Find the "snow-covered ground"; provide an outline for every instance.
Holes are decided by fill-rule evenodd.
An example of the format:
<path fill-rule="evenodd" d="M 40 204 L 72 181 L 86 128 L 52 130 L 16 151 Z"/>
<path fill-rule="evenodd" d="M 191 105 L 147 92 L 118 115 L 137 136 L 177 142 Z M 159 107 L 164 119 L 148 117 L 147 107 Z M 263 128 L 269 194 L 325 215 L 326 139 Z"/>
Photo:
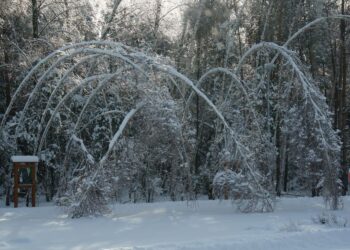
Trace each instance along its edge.
<path fill-rule="evenodd" d="M 35 249 L 56 250 L 71 249 L 78 250 L 101 249 L 121 249 L 125 250 L 138 249 L 192 249 L 203 250 L 207 249 L 218 250 L 224 249 L 233 250 L 296 250 L 300 249 L 315 250 L 350 250 L 350 197 L 346 197 L 344 201 L 345 209 L 336 212 L 325 210 L 322 199 L 300 198 L 284 198 L 278 201 L 275 212 L 263 214 L 244 214 L 236 212 L 229 201 L 199 201 L 195 203 L 179 202 L 162 202 L 150 204 L 136 204 L 114 205 L 112 214 L 107 217 L 75 219 L 71 219 L 58 207 L 42 205 L 36 208 L 0 208 L 0 249 Z M 336 218 L 337 222 L 322 224 L 318 222 L 320 216 L 327 218 Z"/>

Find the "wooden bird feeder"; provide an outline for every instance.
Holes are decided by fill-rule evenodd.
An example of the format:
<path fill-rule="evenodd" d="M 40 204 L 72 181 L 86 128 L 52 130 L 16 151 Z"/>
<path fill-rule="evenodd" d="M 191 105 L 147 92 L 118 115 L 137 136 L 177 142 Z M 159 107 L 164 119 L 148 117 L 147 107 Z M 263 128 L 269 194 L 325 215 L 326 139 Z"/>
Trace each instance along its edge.
<path fill-rule="evenodd" d="M 25 189 L 23 190 L 31 191 L 31 201 L 32 207 L 35 207 L 36 191 L 36 166 L 39 160 L 37 156 L 12 156 L 11 161 L 13 162 L 14 180 L 14 190 L 13 194 L 14 204 L 14 208 L 18 207 L 18 201 L 19 191 Z"/>

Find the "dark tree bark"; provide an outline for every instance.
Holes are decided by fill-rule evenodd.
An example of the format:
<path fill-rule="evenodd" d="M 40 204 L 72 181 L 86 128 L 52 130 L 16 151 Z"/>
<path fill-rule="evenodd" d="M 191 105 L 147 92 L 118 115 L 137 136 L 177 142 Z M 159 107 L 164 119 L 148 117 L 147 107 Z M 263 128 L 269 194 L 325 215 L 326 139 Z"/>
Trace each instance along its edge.
<path fill-rule="evenodd" d="M 340 99 L 339 112 L 340 119 L 339 120 L 339 128 L 341 131 L 342 143 L 343 141 L 341 152 L 342 175 L 341 177 L 343 186 L 342 193 L 344 195 L 346 195 L 348 188 L 348 180 L 347 176 L 348 172 L 347 151 L 346 149 L 348 143 L 346 133 L 347 127 L 346 129 L 347 117 L 347 105 L 346 100 L 347 92 L 346 94 L 347 88 L 347 69 L 346 46 L 346 25 L 345 20 L 342 19 L 340 23 L 340 54 L 339 61 L 340 59 L 339 67 L 340 65 L 339 84 L 341 90 L 339 98 Z M 341 12 L 344 16 L 345 12 L 345 0 L 342 0 L 341 7 Z"/>
<path fill-rule="evenodd" d="M 288 191 L 288 177 L 289 171 L 288 156 L 288 149 L 286 149 L 286 159 L 284 173 L 284 180 L 283 191 L 286 192 Z"/>
<path fill-rule="evenodd" d="M 162 3 L 161 0 L 157 0 L 156 3 L 155 21 L 154 26 L 154 31 L 155 35 L 156 35 L 159 29 L 161 16 Z"/>
<path fill-rule="evenodd" d="M 106 39 L 109 32 L 110 32 L 111 26 L 114 20 L 117 13 L 118 8 L 122 1 L 123 0 L 115 0 L 114 3 L 112 11 L 108 20 L 106 24 L 106 27 L 103 32 L 101 36 L 101 40 L 102 40 Z"/>
<path fill-rule="evenodd" d="M 6 49 L 4 51 L 4 61 L 5 65 L 7 65 L 5 70 L 4 71 L 3 76 L 5 84 L 5 93 L 6 103 L 6 107 L 8 106 L 11 100 L 11 82 L 9 68 L 10 60 L 9 55 Z"/>
<path fill-rule="evenodd" d="M 68 28 L 69 28 L 70 24 L 70 16 L 69 5 L 68 0 L 64 0 L 65 10 L 66 14 L 66 18 L 65 16 L 66 20 L 65 21 Z"/>
<path fill-rule="evenodd" d="M 157 0 L 156 2 L 155 17 L 154 25 L 153 30 L 153 39 L 154 39 L 153 43 L 153 47 L 156 51 L 157 50 L 158 42 L 158 34 L 160 25 L 161 17 L 162 4 L 161 0 Z"/>
<path fill-rule="evenodd" d="M 200 120 L 200 102 L 199 97 L 200 96 L 196 95 L 196 135 L 197 145 L 195 159 L 195 174 L 198 174 L 199 172 L 200 158 L 199 160 L 200 146 Z M 200 38 L 197 41 L 196 59 L 197 61 L 197 70 L 196 74 L 197 80 L 199 80 L 201 75 L 201 60 L 202 46 L 202 42 Z"/>
<path fill-rule="evenodd" d="M 8 40 L 10 36 L 11 33 L 10 24 L 6 22 L 1 31 L 0 37 L 4 37 L 2 45 L 4 46 L 3 52 L 2 57 L 3 55 L 3 60 L 4 66 L 0 68 L 0 74 L 5 86 L 5 107 L 1 107 L 1 109 L 6 109 L 6 108 L 9 104 L 11 100 L 11 69 L 10 64 L 11 62 L 9 49 L 9 44 Z"/>
<path fill-rule="evenodd" d="M 32 22 L 33 30 L 32 32 L 33 38 L 39 38 L 39 8 L 37 0 L 32 0 Z"/>
<path fill-rule="evenodd" d="M 276 185 L 275 187 L 276 195 L 279 196 L 281 195 L 281 170 L 282 152 L 281 133 L 280 124 L 279 120 L 277 120 L 276 131 L 276 147 L 278 151 L 278 153 L 276 159 Z"/>

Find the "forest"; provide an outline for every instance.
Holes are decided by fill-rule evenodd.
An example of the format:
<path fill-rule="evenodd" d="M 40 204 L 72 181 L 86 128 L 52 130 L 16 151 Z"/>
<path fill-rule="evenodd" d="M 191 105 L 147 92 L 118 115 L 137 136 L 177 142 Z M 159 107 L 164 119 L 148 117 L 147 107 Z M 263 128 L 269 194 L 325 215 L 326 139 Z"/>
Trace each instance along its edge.
<path fill-rule="evenodd" d="M 149 203 L 162 200 L 173 201 L 190 201 L 198 198 L 232 200 L 241 212 L 270 212 L 274 210 L 276 196 L 322 196 L 331 210 L 342 207 L 342 196 L 347 195 L 350 154 L 349 108 L 350 102 L 348 61 L 350 56 L 350 2 L 343 0 L 148 0 L 107 0 L 103 2 L 83 0 L 0 0 L 0 195 L 8 205 L 12 195 L 13 183 L 11 155 L 34 155 L 39 157 L 37 178 L 38 186 L 37 195 L 67 208 L 72 218 L 108 213 L 110 203 Z"/>

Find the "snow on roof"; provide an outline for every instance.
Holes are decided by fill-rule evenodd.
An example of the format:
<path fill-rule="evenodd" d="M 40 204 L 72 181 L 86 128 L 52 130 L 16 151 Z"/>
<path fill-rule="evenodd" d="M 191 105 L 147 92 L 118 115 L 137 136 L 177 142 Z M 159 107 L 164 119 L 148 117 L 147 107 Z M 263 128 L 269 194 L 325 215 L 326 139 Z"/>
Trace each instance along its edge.
<path fill-rule="evenodd" d="M 39 158 L 36 156 L 12 156 L 11 159 L 12 162 L 18 162 L 22 163 L 27 162 L 39 162 Z"/>

